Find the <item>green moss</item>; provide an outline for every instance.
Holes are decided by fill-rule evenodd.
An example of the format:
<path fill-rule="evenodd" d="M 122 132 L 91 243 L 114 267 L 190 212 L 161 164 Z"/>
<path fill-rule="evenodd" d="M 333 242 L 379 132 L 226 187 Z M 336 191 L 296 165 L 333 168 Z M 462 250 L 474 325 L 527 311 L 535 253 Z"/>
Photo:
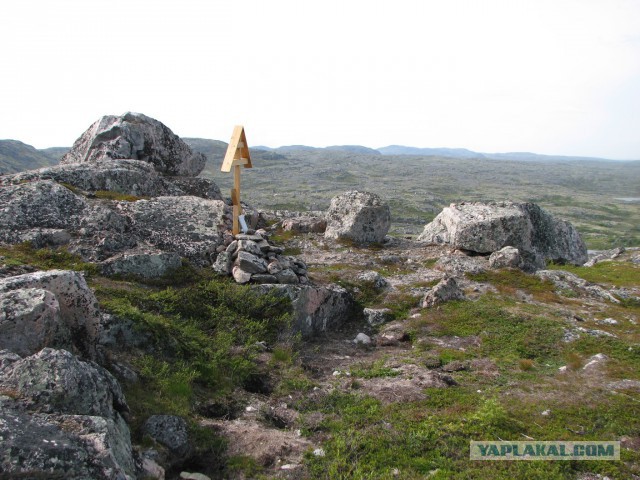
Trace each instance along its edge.
<path fill-rule="evenodd" d="M 568 271 L 590 282 L 597 283 L 611 284 L 617 286 L 637 286 L 640 282 L 640 266 L 629 262 L 625 262 L 606 261 L 597 263 L 592 267 L 582 267 L 570 265 L 558 265 L 552 264 L 547 267 L 550 269 Z"/>
<path fill-rule="evenodd" d="M 3 262 L 11 266 L 30 265 L 42 270 L 59 269 L 81 271 L 87 274 L 97 274 L 99 270 L 98 266 L 92 263 L 84 262 L 80 256 L 71 253 L 63 247 L 57 248 L 49 248 L 35 249 L 30 241 L 10 246 L 0 247 L 0 256 L 5 257 Z"/>
<path fill-rule="evenodd" d="M 108 200 L 122 201 L 133 202 L 144 199 L 148 199 L 148 197 L 142 197 L 124 193 L 113 191 L 99 190 L 94 193 L 96 198 Z"/>

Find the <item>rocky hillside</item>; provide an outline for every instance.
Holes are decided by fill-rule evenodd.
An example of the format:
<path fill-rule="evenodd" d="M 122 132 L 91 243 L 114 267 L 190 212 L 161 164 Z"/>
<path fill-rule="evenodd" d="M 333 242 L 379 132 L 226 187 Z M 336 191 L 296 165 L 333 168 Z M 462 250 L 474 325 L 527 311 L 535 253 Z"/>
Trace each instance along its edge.
<path fill-rule="evenodd" d="M 347 191 L 328 199 L 326 211 L 275 213 L 245 206 L 250 230 L 235 236 L 230 233 L 230 210 L 215 182 L 198 177 L 206 161 L 166 126 L 139 113 L 99 118 L 75 143 L 60 165 L 0 177 L 0 454 L 0 478 L 185 479 L 307 478 L 564 479 L 640 478 L 640 416 L 636 407 L 640 388 L 640 250 L 632 245 L 589 254 L 575 226 L 530 202 L 457 202 L 439 212 L 415 240 L 389 236 L 395 220 L 387 198 L 374 192 Z M 621 461 L 483 462 L 469 460 L 470 440 L 611 440 L 621 442 Z"/>
<path fill-rule="evenodd" d="M 31 146 L 16 140 L 0 140 L 0 174 L 9 173 L 14 173 L 57 164 L 67 149 L 63 148 L 51 148 L 43 150 L 38 150 Z"/>

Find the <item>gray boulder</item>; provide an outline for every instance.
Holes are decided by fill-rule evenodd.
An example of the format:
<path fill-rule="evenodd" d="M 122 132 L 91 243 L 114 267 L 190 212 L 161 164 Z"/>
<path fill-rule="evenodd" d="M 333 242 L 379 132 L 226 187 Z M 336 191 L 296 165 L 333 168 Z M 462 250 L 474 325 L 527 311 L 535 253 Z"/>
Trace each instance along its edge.
<path fill-rule="evenodd" d="M 193 152 L 191 148 L 162 123 L 142 114 L 129 112 L 121 116 L 105 115 L 90 126 L 74 144 L 71 150 L 61 160 L 60 164 L 79 163 L 98 163 L 104 160 L 115 159 L 131 159 L 144 161 L 153 165 L 156 170 L 167 175 L 190 176 L 197 176 L 205 166 L 206 158 L 203 154 Z"/>
<path fill-rule="evenodd" d="M 131 203 L 122 201 L 119 206 L 121 213 L 131 218 L 133 234 L 157 248 L 166 252 L 174 252 L 191 260 L 197 265 L 210 265 L 218 246 L 223 245 L 223 233 L 231 227 L 230 209 L 223 201 L 202 199 L 192 196 L 182 196 L 178 197 L 160 197 L 150 200 L 143 200 Z"/>
<path fill-rule="evenodd" d="M 422 308 L 431 308 L 452 300 L 461 300 L 465 298 L 464 293 L 453 276 L 442 280 L 426 293 L 422 301 Z"/>
<path fill-rule="evenodd" d="M 25 358 L 0 356 L 6 360 L 0 372 L 0 383 L 7 389 L 16 393 L 16 399 L 0 395 L 0 471 L 12 478 L 129 479 L 135 478 L 135 468 L 128 427 L 120 414 L 129 411 L 120 387 L 110 373 L 95 363 L 82 361 L 67 351 L 46 348 L 36 354 Z"/>
<path fill-rule="evenodd" d="M 121 413 L 128 412 L 128 407 L 121 389 L 116 379 L 106 370 L 93 362 L 83 361 L 66 350 L 58 350 L 46 348 L 33 355 L 14 362 L 0 374 L 0 380 L 17 391 L 28 407 L 44 413 L 60 413 L 78 415 L 86 415 L 117 419 Z"/>
<path fill-rule="evenodd" d="M 87 207 L 86 202 L 66 188 L 49 179 L 16 185 L 11 185 L 0 188 L 0 242 L 13 243 L 36 239 L 44 231 L 49 234 L 58 235 L 65 231 L 72 231 L 78 227 L 83 212 Z"/>
<path fill-rule="evenodd" d="M 494 269 L 507 268 L 519 268 L 523 267 L 524 263 L 518 249 L 510 246 L 506 246 L 490 255 L 489 260 L 489 266 Z"/>
<path fill-rule="evenodd" d="M 377 309 L 368 308 L 364 308 L 363 312 L 366 320 L 369 325 L 374 327 L 381 325 L 388 322 L 392 319 L 392 314 L 391 310 L 387 308 Z"/>
<path fill-rule="evenodd" d="M 136 476 L 128 427 L 122 418 L 115 420 L 94 416 L 27 413 L 8 397 L 0 397 L 0 478 L 51 479 L 62 478 L 72 480 L 133 480 Z"/>
<path fill-rule="evenodd" d="M 70 333 L 60 318 L 60 307 L 54 294 L 46 290 L 35 288 L 26 288 L 0 293 L 0 349 L 5 349 L 22 356 L 32 355 L 47 346 L 64 347 L 70 343 Z"/>
<path fill-rule="evenodd" d="M 299 217 L 294 217 L 283 220 L 282 225 L 283 230 L 288 231 L 292 231 L 296 233 L 324 233 L 328 224 L 324 217 L 306 216 L 301 216 Z"/>
<path fill-rule="evenodd" d="M 156 250 L 130 250 L 102 262 L 102 271 L 104 275 L 129 275 L 144 278 L 154 278 L 161 277 L 177 269 L 181 266 L 181 258 L 178 254 L 171 252 L 163 252 Z"/>
<path fill-rule="evenodd" d="M 188 428 L 186 421 L 181 417 L 173 415 L 153 415 L 147 419 L 142 428 L 143 434 L 147 435 L 152 439 L 165 447 L 178 459 L 183 459 L 188 456 L 192 449 L 192 446 L 189 439 Z"/>
<path fill-rule="evenodd" d="M 579 234 L 569 222 L 558 220 L 534 203 L 498 202 L 500 203 L 469 203 L 453 204 L 443 210 L 424 230 L 418 238 L 419 241 L 438 244 L 449 244 L 456 248 L 481 253 L 493 253 L 508 245 L 517 248 L 530 267 L 542 268 L 550 260 L 581 265 L 587 261 L 587 252 L 586 247 Z"/>
<path fill-rule="evenodd" d="M 63 183 L 87 192 L 104 191 L 110 191 L 142 197 L 173 196 L 191 195 L 210 199 L 221 200 L 222 196 L 219 187 L 211 180 L 203 178 L 187 177 L 167 177 L 157 172 L 152 164 L 140 160 L 122 159 L 117 160 L 105 159 L 96 164 L 84 163 L 71 163 L 43 168 L 0 177 L 0 185 L 16 185 L 39 180 L 52 180 L 58 183 Z"/>
<path fill-rule="evenodd" d="M 35 312 L 47 310 L 52 317 L 40 318 L 43 330 L 38 332 L 35 328 L 29 333 L 34 335 L 34 339 L 6 339 L 7 342 L 17 342 L 22 344 L 21 349 L 27 349 L 49 337 L 49 334 L 68 332 L 67 338 L 57 335 L 50 337 L 63 344 L 72 344 L 75 350 L 92 359 L 95 355 L 95 349 L 100 321 L 100 314 L 96 297 L 81 274 L 74 271 L 52 270 L 47 272 L 41 271 L 0 279 L 0 293 L 5 295 L 9 292 L 27 289 L 37 289 L 44 290 L 53 294 L 59 308 L 59 316 L 54 314 L 56 305 L 49 296 L 41 296 L 42 300 L 47 302 L 48 308 L 43 304 L 40 309 L 34 303 L 31 307 L 25 306 L 23 312 L 30 311 Z M 52 327 L 51 322 L 59 317 L 61 324 L 60 328 Z M 34 294 L 38 296 L 34 291 L 29 294 L 24 294 L 25 298 Z M 22 330 L 18 328 L 11 331 L 17 334 Z M 17 294 L 12 301 L 16 301 L 21 297 Z M 6 315 L 13 315 L 9 311 Z M 50 326 L 45 328 L 45 324 Z"/>
<path fill-rule="evenodd" d="M 357 315 L 356 305 L 353 298 L 346 289 L 338 286 L 322 286 L 272 284 L 274 285 L 259 285 L 255 287 L 260 291 L 265 292 L 275 291 L 290 298 L 292 303 L 293 315 L 292 328 L 294 332 L 300 332 L 303 337 L 311 337 L 320 333 L 338 329 Z"/>
<path fill-rule="evenodd" d="M 332 239 L 348 239 L 360 244 L 382 242 L 389 229 L 391 220 L 389 206 L 383 203 L 378 195 L 366 192 L 350 191 L 333 198 L 326 216 L 327 220 L 327 226 L 325 232 L 325 238 Z"/>

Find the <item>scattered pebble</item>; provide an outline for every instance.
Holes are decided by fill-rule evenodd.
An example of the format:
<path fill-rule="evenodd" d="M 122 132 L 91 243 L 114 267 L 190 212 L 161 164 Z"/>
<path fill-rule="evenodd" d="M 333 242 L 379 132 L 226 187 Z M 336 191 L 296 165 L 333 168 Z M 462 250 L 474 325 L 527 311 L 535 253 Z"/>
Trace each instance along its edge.
<path fill-rule="evenodd" d="M 320 448 L 313 450 L 313 452 L 314 456 L 319 457 L 323 457 L 325 456 L 325 452 L 324 449 Z"/>

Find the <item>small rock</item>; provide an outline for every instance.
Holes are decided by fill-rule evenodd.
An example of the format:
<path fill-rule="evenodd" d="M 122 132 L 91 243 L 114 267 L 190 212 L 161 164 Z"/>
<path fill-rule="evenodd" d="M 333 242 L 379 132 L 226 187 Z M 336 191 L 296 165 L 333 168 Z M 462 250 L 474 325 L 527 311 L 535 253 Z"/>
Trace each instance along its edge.
<path fill-rule="evenodd" d="M 600 353 L 598 353 L 589 358 L 588 362 L 583 366 L 582 371 L 588 371 L 596 369 L 603 365 L 608 359 L 607 355 Z"/>
<path fill-rule="evenodd" d="M 363 311 L 365 318 L 367 322 L 370 326 L 378 326 L 384 324 L 392 319 L 392 314 L 391 310 L 387 308 L 379 309 L 365 308 Z"/>
<path fill-rule="evenodd" d="M 252 274 L 245 271 L 238 266 L 234 266 L 232 272 L 233 277 L 236 282 L 240 284 L 244 284 L 249 282 L 251 279 Z"/>
<path fill-rule="evenodd" d="M 314 456 L 319 457 L 325 457 L 326 454 L 324 450 L 325 449 L 319 448 L 313 451 Z"/>
<path fill-rule="evenodd" d="M 371 283 L 374 288 L 381 290 L 387 288 L 389 285 L 388 281 L 381 275 L 375 271 L 365 271 L 367 272 L 360 273 L 357 277 L 358 280 L 365 282 Z"/>
<path fill-rule="evenodd" d="M 547 409 L 542 412 L 541 413 L 542 416 L 549 416 L 551 414 L 551 410 Z"/>
<path fill-rule="evenodd" d="M 428 292 L 425 295 L 422 301 L 422 308 L 430 308 L 452 300 L 461 300 L 465 298 L 464 293 L 453 276 L 441 281 Z"/>
<path fill-rule="evenodd" d="M 361 332 L 357 334 L 357 335 L 353 341 L 356 344 L 360 344 L 367 345 L 371 344 L 371 338 L 367 335 Z"/>
<path fill-rule="evenodd" d="M 491 254 L 489 258 L 489 263 L 490 267 L 495 269 L 506 268 L 521 268 L 523 264 L 522 258 L 518 249 L 511 246 L 506 246 L 501 249 Z"/>
<path fill-rule="evenodd" d="M 200 473 L 196 473 L 184 472 L 184 471 L 180 473 L 180 477 L 178 478 L 185 480 L 211 480 L 211 478 L 210 477 Z"/>
<path fill-rule="evenodd" d="M 191 445 L 189 439 L 187 424 L 183 418 L 173 415 L 153 415 L 147 419 L 142 428 L 143 433 L 169 449 L 169 451 L 180 459 L 186 458 L 191 450 Z"/>

